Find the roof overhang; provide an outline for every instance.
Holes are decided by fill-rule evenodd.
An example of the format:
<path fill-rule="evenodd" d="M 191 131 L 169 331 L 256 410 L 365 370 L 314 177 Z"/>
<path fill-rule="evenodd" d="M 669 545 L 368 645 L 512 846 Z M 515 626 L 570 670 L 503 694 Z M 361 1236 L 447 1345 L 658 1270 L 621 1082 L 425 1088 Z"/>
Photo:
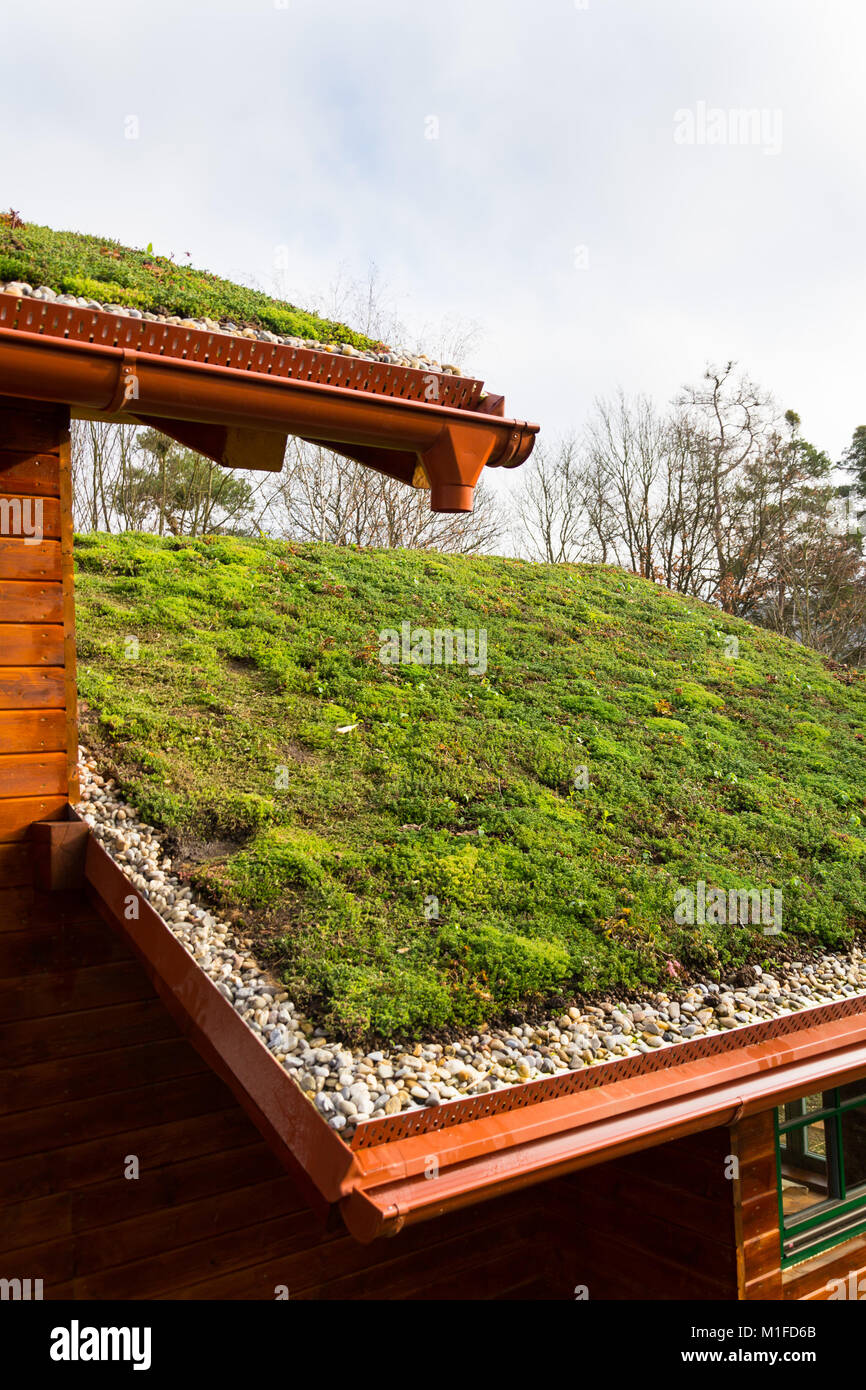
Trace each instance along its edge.
<path fill-rule="evenodd" d="M 226 466 L 279 471 L 288 433 L 316 442 L 410 485 L 428 487 L 433 511 L 471 512 L 474 488 L 485 466 L 517 467 L 530 455 L 539 426 L 505 417 L 503 398 L 482 395 L 482 382 L 360 359 L 47 303 L 0 293 L 0 394 L 68 405 L 73 414 L 152 425 Z"/>
<path fill-rule="evenodd" d="M 708 1128 L 731 1123 L 745 1115 L 819 1089 L 830 1075 L 842 1083 L 866 1075 L 866 997 L 858 996 L 750 1026 L 479 1096 L 359 1125 L 350 1147 L 333 1131 L 170 930 L 91 834 L 86 845 L 86 879 L 92 901 L 135 950 L 170 1012 L 217 1072 L 225 1079 L 314 1206 L 324 1212 L 338 1205 L 349 1230 L 364 1243 L 424 1220 Z M 137 899 L 137 917 L 127 911 L 130 895 Z"/>

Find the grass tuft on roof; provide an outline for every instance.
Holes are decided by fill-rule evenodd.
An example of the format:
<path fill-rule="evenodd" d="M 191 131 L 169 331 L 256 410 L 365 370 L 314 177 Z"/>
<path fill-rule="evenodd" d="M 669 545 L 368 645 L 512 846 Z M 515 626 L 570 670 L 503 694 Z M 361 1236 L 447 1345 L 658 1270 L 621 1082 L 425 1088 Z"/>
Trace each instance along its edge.
<path fill-rule="evenodd" d="M 175 864 L 245 926 L 299 1001 L 314 1004 L 319 1020 L 352 1039 L 418 1037 L 436 1030 L 473 1029 L 586 992 L 667 985 L 691 972 L 707 978 L 819 945 L 843 949 L 866 925 L 866 683 L 863 673 L 835 671 L 812 651 L 611 567 L 535 566 L 519 561 L 218 538 L 190 540 L 94 535 L 77 538 L 80 688 L 88 709 L 84 737 L 117 772 L 128 797 L 176 843 Z M 702 883 L 725 890 L 780 890 L 783 935 L 766 936 L 762 924 L 677 923 L 676 893 Z M 380 632 L 409 628 L 487 631 L 487 667 L 382 663 Z M 129 659 L 131 634 L 139 639 L 138 659 Z"/>
<path fill-rule="evenodd" d="M 128 248 L 113 240 L 21 222 L 14 213 L 0 217 L 0 282 L 18 281 L 92 299 L 104 305 L 116 304 L 135 309 L 184 318 L 230 321 L 239 327 L 252 326 L 280 335 L 331 343 L 348 344 L 362 350 L 375 348 L 375 342 L 345 325 L 327 320 L 264 294 L 146 250 Z"/>

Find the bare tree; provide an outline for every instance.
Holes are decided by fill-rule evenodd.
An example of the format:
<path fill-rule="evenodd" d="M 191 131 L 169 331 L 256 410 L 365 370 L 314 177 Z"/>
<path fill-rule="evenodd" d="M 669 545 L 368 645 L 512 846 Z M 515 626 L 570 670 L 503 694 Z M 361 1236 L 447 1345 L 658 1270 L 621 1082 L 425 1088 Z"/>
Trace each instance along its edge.
<path fill-rule="evenodd" d="M 665 451 L 661 498 L 662 522 L 658 529 L 656 559 L 651 577 L 675 591 L 702 597 L 712 588 L 714 557 L 712 514 L 708 484 L 710 471 L 705 437 L 676 411 L 667 420 L 665 430 Z"/>
<path fill-rule="evenodd" d="M 664 524 L 664 485 L 667 441 L 665 424 L 647 398 L 642 397 L 630 402 L 621 391 L 614 402 L 598 400 L 586 431 L 586 450 L 590 476 L 594 478 L 597 493 L 605 498 L 604 521 L 596 533 L 601 546 L 612 549 L 617 562 L 648 578 L 655 577 L 661 558 L 661 540 Z"/>
<path fill-rule="evenodd" d="M 275 510 L 269 510 L 262 523 L 268 530 L 294 538 L 370 546 L 436 549 L 457 554 L 490 550 L 505 533 L 504 518 L 496 496 L 482 481 L 476 489 L 473 513 L 464 515 L 434 514 L 429 508 L 429 493 L 374 472 L 314 444 L 293 438 L 288 445 L 285 467 L 273 496 Z M 304 297 L 330 319 L 348 322 L 377 342 L 406 346 L 407 332 L 374 263 L 363 280 L 352 278 L 342 267 L 324 300 Z M 422 337 L 409 344 L 409 352 L 425 351 L 434 361 L 463 363 L 477 337 L 478 328 L 451 317 L 425 329 Z"/>
<path fill-rule="evenodd" d="M 548 563 L 573 562 L 590 557 L 588 538 L 592 526 L 593 502 L 603 509 L 603 499 L 595 498 L 576 439 L 570 436 L 551 444 L 537 443 L 530 460 L 524 467 L 514 503 L 519 545 L 527 558 Z"/>
<path fill-rule="evenodd" d="M 711 517 L 716 566 L 714 597 L 726 612 L 737 610 L 736 558 L 731 548 L 732 520 L 738 474 L 761 452 L 778 414 L 771 396 L 761 390 L 745 375 L 734 377 L 735 362 L 729 361 L 722 367 L 708 366 L 699 386 L 685 388 L 677 402 L 685 418 L 704 439 L 709 467 L 707 479 L 712 505 Z"/>
<path fill-rule="evenodd" d="M 266 525 L 272 532 L 296 539 L 373 547 L 435 549 L 456 554 L 489 551 L 505 532 L 504 520 L 498 500 L 482 480 L 476 489 L 474 511 L 469 514 L 436 514 L 430 510 L 428 492 L 407 486 L 300 439 L 289 441 L 284 469 L 278 480 Z"/>

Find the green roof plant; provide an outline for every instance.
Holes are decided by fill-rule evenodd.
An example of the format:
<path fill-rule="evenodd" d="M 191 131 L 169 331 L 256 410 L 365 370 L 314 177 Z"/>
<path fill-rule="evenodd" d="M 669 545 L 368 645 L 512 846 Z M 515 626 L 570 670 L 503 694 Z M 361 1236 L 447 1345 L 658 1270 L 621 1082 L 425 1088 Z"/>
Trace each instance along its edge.
<path fill-rule="evenodd" d="M 175 864 L 252 938 L 298 999 L 344 1037 L 401 1039 L 462 1029 L 547 1009 L 582 992 L 641 990 L 824 948 L 845 949 L 866 925 L 866 677 L 834 667 L 813 651 L 614 568 L 533 565 L 516 560 L 305 545 L 225 537 L 192 540 L 95 534 L 77 538 L 79 668 L 86 741 L 116 774 L 128 798 L 171 839 Z M 674 895 L 700 882 L 726 890 L 781 890 L 784 904 L 782 935 L 766 936 L 759 925 L 678 924 Z M 380 632 L 411 628 L 486 631 L 486 670 L 457 665 L 382 664 Z M 140 640 L 139 660 L 126 657 L 129 634 Z"/>

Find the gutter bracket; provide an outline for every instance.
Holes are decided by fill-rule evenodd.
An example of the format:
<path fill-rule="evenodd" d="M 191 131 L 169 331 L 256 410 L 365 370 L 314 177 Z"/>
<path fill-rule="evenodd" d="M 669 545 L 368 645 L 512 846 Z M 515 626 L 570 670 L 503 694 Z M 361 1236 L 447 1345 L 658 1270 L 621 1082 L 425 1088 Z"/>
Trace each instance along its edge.
<path fill-rule="evenodd" d="M 107 414 L 114 414 L 122 410 L 130 399 L 134 400 L 138 398 L 137 354 L 133 349 L 123 348 L 115 388 L 105 409 Z"/>

